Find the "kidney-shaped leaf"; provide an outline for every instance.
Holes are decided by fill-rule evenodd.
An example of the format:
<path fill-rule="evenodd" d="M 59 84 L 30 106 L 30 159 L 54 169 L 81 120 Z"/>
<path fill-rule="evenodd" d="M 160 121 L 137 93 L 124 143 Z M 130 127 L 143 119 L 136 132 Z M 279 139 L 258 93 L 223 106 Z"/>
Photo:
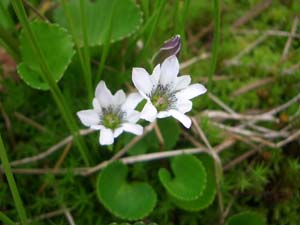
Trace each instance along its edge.
<path fill-rule="evenodd" d="M 203 209 L 209 206 L 213 201 L 215 197 L 216 193 L 216 185 L 214 171 L 214 162 L 212 158 L 212 157 L 205 153 L 200 155 L 199 158 L 205 168 L 205 169 L 207 176 L 207 182 L 204 189 L 202 193 L 197 199 L 190 201 L 185 201 L 174 198 L 172 200 L 177 206 L 185 210 L 192 211 L 198 211 Z"/>
<path fill-rule="evenodd" d="M 159 177 L 161 182 L 165 188 L 171 196 L 181 200 L 185 200 L 185 201 L 197 199 L 202 193 L 205 187 L 206 183 L 206 173 L 204 168 L 200 160 L 195 157 L 191 155 L 180 155 L 171 160 L 171 167 L 174 174 L 174 179 L 171 175 L 169 171 L 162 167 L 159 171 Z"/>
<path fill-rule="evenodd" d="M 120 218 L 128 220 L 136 220 L 141 219 L 148 215 L 152 211 L 155 206 L 156 202 L 156 193 L 149 184 L 140 182 L 128 183 L 126 180 L 128 169 L 125 165 L 120 162 L 114 162 L 106 167 L 100 174 L 98 178 L 97 185 L 97 193 L 99 198 L 101 202 L 111 213 Z"/>
<path fill-rule="evenodd" d="M 116 4 L 114 4 L 114 0 L 95 0 L 94 2 L 86 1 L 85 12 L 85 20 L 89 46 L 102 45 L 104 42 L 107 31 L 111 25 L 111 34 L 110 38 L 111 42 L 117 41 L 129 36 L 135 32 L 139 27 L 142 21 L 141 12 L 133 0 L 128 0 L 116 1 Z M 73 23 L 77 25 L 74 26 L 75 32 L 82 45 L 82 29 L 82 24 L 78 15 L 80 15 L 80 5 L 78 0 L 69 0 L 67 6 L 72 17 Z M 55 18 L 57 22 L 63 26 L 68 28 L 67 23 L 62 6 L 56 10 L 55 14 Z M 110 22 L 113 8 L 114 6 L 113 16 Z"/>
<path fill-rule="evenodd" d="M 265 225 L 265 218 L 261 214 L 254 212 L 244 212 L 233 216 L 229 218 L 228 223 L 227 221 L 226 225 Z"/>
<path fill-rule="evenodd" d="M 57 82 L 61 79 L 66 69 L 70 63 L 72 57 L 74 53 L 73 47 L 73 43 L 71 38 L 67 31 L 63 28 L 56 24 L 52 24 L 44 22 L 36 22 L 31 22 L 30 26 L 36 38 L 37 43 L 51 72 L 53 79 Z M 31 44 L 31 40 L 28 40 L 27 36 L 23 30 L 20 37 L 20 48 L 23 62 L 18 65 L 18 71 L 22 79 L 30 86 L 37 89 L 45 90 L 49 89 L 48 84 L 44 82 L 41 75 L 43 73 L 39 63 L 39 59 L 35 53 L 33 49 Z"/>

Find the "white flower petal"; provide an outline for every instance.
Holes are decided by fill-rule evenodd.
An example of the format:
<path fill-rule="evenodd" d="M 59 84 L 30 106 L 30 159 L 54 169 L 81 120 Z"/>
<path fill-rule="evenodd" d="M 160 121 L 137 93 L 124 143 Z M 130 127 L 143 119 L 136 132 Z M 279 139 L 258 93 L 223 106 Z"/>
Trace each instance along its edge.
<path fill-rule="evenodd" d="M 147 102 L 144 107 L 141 113 L 141 117 L 140 118 L 144 119 L 150 122 L 154 121 L 156 117 L 157 113 L 157 110 L 156 109 L 151 102 Z"/>
<path fill-rule="evenodd" d="M 184 113 L 188 112 L 192 110 L 192 102 L 190 100 L 186 99 L 178 99 L 176 103 L 176 107 L 179 112 Z"/>
<path fill-rule="evenodd" d="M 161 72 L 160 65 L 159 63 L 154 69 L 152 75 L 150 77 L 151 80 L 153 85 L 156 86 L 157 86 L 157 85 L 159 81 L 160 76 Z"/>
<path fill-rule="evenodd" d="M 172 116 L 173 117 L 181 122 L 186 128 L 190 128 L 192 122 L 190 118 L 182 113 L 179 112 L 175 110 L 170 110 L 170 112 Z"/>
<path fill-rule="evenodd" d="M 179 98 L 191 99 L 197 96 L 204 94 L 207 90 L 202 84 L 200 84 L 196 83 L 198 84 L 193 84 L 182 90 L 177 93 L 176 92 L 176 97 Z"/>
<path fill-rule="evenodd" d="M 90 128 L 94 130 L 100 130 L 104 128 L 106 128 L 102 125 L 92 125 Z"/>
<path fill-rule="evenodd" d="M 99 102 L 96 97 L 95 99 L 94 97 L 92 104 L 93 102 L 93 107 L 96 112 L 100 115 L 102 114 L 102 110 Z"/>
<path fill-rule="evenodd" d="M 113 134 L 114 136 L 114 138 L 116 138 L 125 130 L 121 127 L 120 127 L 116 129 L 115 129 Z"/>
<path fill-rule="evenodd" d="M 132 133 L 136 135 L 141 135 L 143 132 L 143 127 L 141 125 L 132 123 L 124 123 L 123 125 L 122 123 L 122 128 L 126 131 Z"/>
<path fill-rule="evenodd" d="M 100 131 L 100 136 L 99 141 L 101 145 L 109 145 L 113 144 L 114 140 L 114 136 L 112 130 L 110 129 L 105 128 Z"/>
<path fill-rule="evenodd" d="M 165 118 L 170 116 L 170 112 L 168 111 L 160 111 L 159 113 L 158 111 L 157 118 Z"/>
<path fill-rule="evenodd" d="M 160 84 L 165 85 L 167 85 L 171 83 L 174 83 L 177 76 L 179 72 L 179 63 L 176 56 L 172 55 L 166 59 L 165 60 L 162 64 L 161 69 Z"/>
<path fill-rule="evenodd" d="M 129 94 L 121 108 L 123 111 L 128 112 L 129 112 L 135 109 L 135 108 L 143 99 L 143 97 L 138 93 L 137 92 Z"/>
<path fill-rule="evenodd" d="M 128 119 L 126 120 L 132 123 L 136 123 L 140 118 L 140 112 L 139 112 L 135 110 L 132 111 L 128 114 L 126 119 Z"/>
<path fill-rule="evenodd" d="M 185 88 L 188 87 L 191 82 L 191 77 L 188 75 L 185 75 L 177 77 L 176 82 L 174 89 L 176 90 L 180 90 Z"/>
<path fill-rule="evenodd" d="M 94 110 L 83 110 L 78 112 L 77 111 L 77 115 L 81 121 L 85 126 L 89 126 L 96 125 L 100 122 L 100 117 L 96 111 Z"/>
<path fill-rule="evenodd" d="M 151 93 L 153 86 L 152 82 L 149 75 L 145 69 L 141 68 L 133 68 L 132 75 L 132 79 L 135 86 L 142 95 L 144 96 Z"/>
<path fill-rule="evenodd" d="M 110 91 L 106 86 L 105 82 L 104 81 L 100 81 L 96 88 L 95 95 L 99 102 L 101 107 L 103 108 L 107 108 L 108 106 L 112 105 L 113 101 L 113 97 Z"/>
<path fill-rule="evenodd" d="M 118 90 L 113 97 L 113 102 L 114 106 L 118 106 L 117 107 L 123 104 L 124 103 L 126 99 L 126 95 L 124 91 L 122 90 Z"/>

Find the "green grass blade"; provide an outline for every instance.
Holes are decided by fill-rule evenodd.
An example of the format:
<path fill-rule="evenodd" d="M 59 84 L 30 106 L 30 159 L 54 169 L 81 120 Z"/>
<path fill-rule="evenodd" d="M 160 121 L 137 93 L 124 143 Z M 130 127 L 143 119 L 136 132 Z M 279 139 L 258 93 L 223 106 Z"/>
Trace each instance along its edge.
<path fill-rule="evenodd" d="M 31 46 L 37 56 L 37 60 L 39 60 L 40 65 L 43 71 L 42 75 L 42 79 L 49 85 L 51 93 L 65 121 L 70 131 L 74 137 L 77 146 L 79 150 L 86 165 L 89 165 L 89 160 L 87 154 L 87 149 L 84 142 L 82 138 L 79 134 L 79 130 L 77 126 L 76 122 L 70 110 L 70 107 L 68 107 L 64 97 L 58 86 L 53 78 L 53 77 L 44 57 L 44 56 L 39 47 L 34 34 L 31 29 L 29 22 L 27 18 L 23 4 L 21 0 L 11 0 L 12 4 L 15 11 L 22 25 L 24 30 L 25 30 L 29 40 L 31 40 Z"/>
<path fill-rule="evenodd" d="M 218 54 L 219 47 L 220 31 L 220 0 L 214 0 L 214 30 L 213 47 L 212 60 L 211 64 L 209 77 L 208 84 L 208 90 L 211 91 L 212 89 L 213 76 L 214 76 L 216 69 Z"/>
<path fill-rule="evenodd" d="M 80 15 L 82 27 L 83 37 L 83 52 L 85 63 L 85 67 L 87 71 L 85 71 L 86 81 L 87 79 L 88 91 L 89 101 L 91 104 L 93 97 L 93 91 L 92 78 L 92 74 L 90 61 L 90 54 L 88 40 L 87 30 L 85 18 L 86 18 L 85 11 L 86 13 L 85 7 L 86 1 L 84 0 L 80 0 Z"/>
<path fill-rule="evenodd" d="M 187 51 L 186 44 L 186 37 L 185 32 L 186 20 L 186 16 L 189 8 L 190 2 L 190 0 L 186 0 L 185 2 L 184 0 L 184 6 L 183 4 L 182 12 L 178 15 L 177 15 L 179 18 L 179 22 L 178 20 L 179 27 L 178 31 L 181 37 L 182 48 L 181 46 L 181 48 L 184 55 L 186 55 Z"/>
<path fill-rule="evenodd" d="M 145 18 L 146 21 L 149 17 L 150 11 L 149 2 L 150 4 L 149 0 L 142 0 L 141 2 L 141 6 L 143 10 Z"/>
<path fill-rule="evenodd" d="M 178 27 L 180 22 L 179 9 L 179 0 L 174 0 L 173 7 L 173 20 L 175 21 L 174 28 L 175 31 L 178 31 L 179 29 Z"/>
<path fill-rule="evenodd" d="M 27 225 L 27 219 L 26 212 L 19 193 L 16 183 L 13 176 L 6 151 L 4 144 L 2 140 L 1 133 L 0 136 L 0 155 L 2 163 L 9 186 L 10 189 L 14 200 L 17 211 L 21 221 L 22 225 Z M 9 219 L 3 214 L 1 214 L 0 217 L 5 219 Z"/>
<path fill-rule="evenodd" d="M 0 3 L 0 17 L 1 21 L 0 24 L 6 28 L 13 27 L 14 25 L 14 23 L 10 15 L 8 10 L 6 9 L 5 8 L 3 4 L 5 3 L 1 2 Z"/>
<path fill-rule="evenodd" d="M 87 30 L 85 24 L 85 3 L 81 0 L 80 3 L 80 14 L 83 32 L 83 51 L 80 46 L 80 41 L 77 36 L 76 34 L 74 25 L 72 17 L 68 7 L 67 4 L 66 0 L 60 0 L 62 7 L 63 5 L 63 9 L 67 22 L 67 24 L 73 38 L 79 58 L 85 82 L 86 82 L 88 94 L 88 98 L 90 103 L 92 102 L 93 96 L 92 74 L 91 69 L 90 60 L 90 56 L 88 43 Z"/>
<path fill-rule="evenodd" d="M 115 0 L 113 0 L 112 12 L 111 13 L 109 20 L 109 25 L 106 31 L 104 31 L 105 33 L 104 43 L 103 44 L 101 57 L 100 62 L 98 68 L 96 79 L 96 83 L 97 83 L 101 80 L 101 76 L 104 69 L 104 67 L 108 54 L 110 46 L 110 42 L 112 30 L 112 24 L 114 15 L 115 7 L 117 1 Z"/>
<path fill-rule="evenodd" d="M 142 62 L 140 61 L 144 59 L 145 54 L 149 47 L 154 35 L 156 29 L 157 29 L 160 17 L 161 17 L 163 10 L 167 2 L 165 1 L 167 0 L 158 0 L 156 3 L 155 7 L 155 11 L 153 12 L 154 18 L 153 16 L 152 26 L 148 25 L 150 26 L 150 30 L 148 34 L 143 48 L 138 58 L 138 62 L 136 63 Z M 147 32 L 147 30 L 143 30 L 143 32 Z"/>

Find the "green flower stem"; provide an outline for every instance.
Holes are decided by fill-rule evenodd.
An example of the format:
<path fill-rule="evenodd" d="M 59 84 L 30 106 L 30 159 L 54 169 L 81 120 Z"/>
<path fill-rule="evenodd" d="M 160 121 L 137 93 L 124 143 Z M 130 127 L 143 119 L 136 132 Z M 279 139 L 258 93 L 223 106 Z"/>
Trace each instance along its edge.
<path fill-rule="evenodd" d="M 12 173 L 7 154 L 2 140 L 1 133 L 0 135 L 0 155 L 2 163 L 9 186 L 10 189 L 14 200 L 17 211 L 22 225 L 26 225 L 28 224 L 27 219 L 26 212 L 19 193 L 17 186 Z M 0 215 L 0 220 L 1 220 L 9 224 L 14 224 L 11 220 L 2 213 Z M 13 223 L 9 223 L 9 221 L 11 222 Z"/>
<path fill-rule="evenodd" d="M 87 86 L 88 96 L 89 101 L 91 104 L 93 97 L 93 93 L 92 76 L 90 60 L 90 55 L 88 43 L 88 39 L 86 26 L 85 19 L 85 4 L 83 0 L 80 0 L 80 15 L 82 27 L 83 35 L 83 50 L 82 50 L 80 45 L 80 41 L 76 34 L 74 25 L 73 20 L 68 7 L 67 8 L 67 4 L 66 0 L 60 0 L 61 4 L 63 7 L 64 13 L 67 20 L 67 23 L 75 44 L 76 48 L 79 58 L 84 77 Z"/>
<path fill-rule="evenodd" d="M 149 35 L 148 33 L 147 38 L 145 42 L 144 47 L 140 53 L 140 55 L 138 58 L 138 64 L 144 57 L 145 53 L 148 49 L 151 42 L 153 38 L 154 33 L 158 26 L 160 17 L 163 11 L 164 7 L 166 4 L 167 3 L 166 0 L 158 0 L 160 1 L 156 1 L 155 10 L 153 13 L 153 17 L 151 19 L 152 25 L 150 28 Z M 147 26 L 148 28 L 148 24 L 144 26 Z"/>
<path fill-rule="evenodd" d="M 176 21 L 174 25 L 175 27 L 176 32 L 178 30 L 177 26 L 178 27 L 179 22 L 178 18 L 179 19 L 178 13 L 179 5 L 179 0 L 174 0 L 173 7 L 173 21 Z"/>
<path fill-rule="evenodd" d="M 70 131 L 74 137 L 76 143 L 84 161 L 87 166 L 89 166 L 89 161 L 87 155 L 87 149 L 84 143 L 82 138 L 79 134 L 79 130 L 76 124 L 76 122 L 71 112 L 69 107 L 68 107 L 63 95 L 55 81 L 47 64 L 43 54 L 37 43 L 36 38 L 34 34 L 31 29 L 29 22 L 26 15 L 22 0 L 11 0 L 12 4 L 15 11 L 23 27 L 28 38 L 31 42 L 31 46 L 33 50 L 34 50 L 43 72 L 42 75 L 43 80 L 49 85 L 51 93 L 65 121 Z"/>
<path fill-rule="evenodd" d="M 187 52 L 186 43 L 185 26 L 186 17 L 190 3 L 190 0 L 185 0 L 184 3 L 183 7 L 180 14 L 178 14 L 182 16 L 176 16 L 179 18 L 178 25 L 179 23 L 179 28 L 178 32 L 180 33 L 182 45 L 181 49 L 185 56 Z"/>
<path fill-rule="evenodd" d="M 162 11 L 165 1 L 161 1 L 157 0 L 155 5 L 154 8 L 155 9 L 153 13 L 149 13 L 151 14 L 145 23 L 145 25 L 141 27 L 141 29 L 133 36 L 129 42 L 127 50 L 127 52 L 132 53 L 136 48 L 136 44 L 139 38 L 143 37 L 141 36 L 145 36 L 149 37 L 147 34 L 148 30 L 153 30 L 152 34 L 153 36 L 155 28 L 154 23 L 157 25 L 158 20 Z M 142 61 L 142 58 L 146 49 L 145 50 L 146 46 L 145 44 L 144 47 L 140 52 L 138 57 L 137 58 L 137 62 L 134 64 L 139 64 L 140 61 Z M 148 38 L 146 42 L 149 44 L 150 38 Z M 164 3 L 161 5 L 159 4 Z"/>
<path fill-rule="evenodd" d="M 106 31 L 105 30 L 104 40 L 101 57 L 100 62 L 98 68 L 96 79 L 97 84 L 101 79 L 101 76 L 104 69 L 104 67 L 108 54 L 110 46 L 110 42 L 112 30 L 113 26 L 112 25 L 114 15 L 115 7 L 117 1 L 116 0 L 112 0 L 113 2 L 112 7 L 112 11 L 110 15 L 109 21 L 109 25 Z"/>
<path fill-rule="evenodd" d="M 214 0 L 214 29 L 213 48 L 212 60 L 211 64 L 209 77 L 208 84 L 208 90 L 212 91 L 212 87 L 213 77 L 215 73 L 216 69 L 218 54 L 219 47 L 220 31 L 220 0 Z"/>

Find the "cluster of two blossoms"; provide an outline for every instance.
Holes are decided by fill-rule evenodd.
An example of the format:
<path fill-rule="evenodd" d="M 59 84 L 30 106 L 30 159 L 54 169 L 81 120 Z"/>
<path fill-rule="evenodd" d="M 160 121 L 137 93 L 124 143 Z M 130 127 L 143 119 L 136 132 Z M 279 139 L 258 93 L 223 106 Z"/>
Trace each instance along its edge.
<path fill-rule="evenodd" d="M 129 94 L 127 97 L 123 90 L 118 90 L 113 96 L 103 80 L 96 86 L 95 97 L 93 100 L 93 109 L 79 111 L 77 114 L 83 124 L 95 130 L 100 130 L 99 144 L 104 145 L 111 145 L 118 136 L 124 131 L 139 135 L 143 134 L 143 127 L 137 123 L 139 119 L 143 119 L 152 122 L 157 118 L 163 118 L 171 116 L 178 120 L 188 129 L 191 125 L 191 119 L 185 113 L 189 112 L 192 108 L 192 102 L 189 100 L 204 93 L 208 90 L 200 83 L 191 84 L 191 77 L 187 75 L 178 76 L 179 72 L 179 63 L 176 56 L 172 55 L 164 60 L 161 66 L 159 63 L 154 69 L 150 76 L 144 68 L 133 68 L 132 75 L 132 80 L 138 92 Z M 143 99 L 147 101 L 141 112 L 134 110 Z"/>

